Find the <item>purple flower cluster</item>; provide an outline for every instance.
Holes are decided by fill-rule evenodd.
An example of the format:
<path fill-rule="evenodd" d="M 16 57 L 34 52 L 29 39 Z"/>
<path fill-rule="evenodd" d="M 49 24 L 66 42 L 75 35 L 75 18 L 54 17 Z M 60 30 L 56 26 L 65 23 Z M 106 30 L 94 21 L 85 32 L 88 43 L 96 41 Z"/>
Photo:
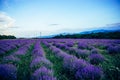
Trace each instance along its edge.
<path fill-rule="evenodd" d="M 28 48 L 23 46 L 17 50 L 14 54 L 15 55 L 23 55 L 27 53 Z"/>
<path fill-rule="evenodd" d="M 11 64 L 0 64 L 0 79 L 3 80 L 17 80 L 17 70 L 15 66 Z"/>
<path fill-rule="evenodd" d="M 88 57 L 90 52 L 87 50 L 83 50 L 80 49 L 76 50 L 76 52 L 77 56 L 83 58 L 83 59 L 87 57 Z"/>
<path fill-rule="evenodd" d="M 111 54 L 115 54 L 120 53 L 120 46 L 114 46 L 110 45 L 107 49 L 108 53 Z"/>
<path fill-rule="evenodd" d="M 101 68 L 93 66 L 94 65 L 88 65 L 82 69 L 78 70 L 75 75 L 76 77 L 76 79 L 80 80 L 78 79 L 83 80 L 101 80 L 102 76 L 103 76 L 103 72 Z"/>
<path fill-rule="evenodd" d="M 68 46 L 64 47 L 65 50 L 67 50 L 70 54 L 73 54 L 76 55 L 77 57 L 85 58 L 88 57 L 89 54 L 89 51 L 88 50 L 77 49 L 78 48 L 68 47 Z M 63 47 L 61 47 L 61 45 L 56 43 L 56 45 L 55 46 L 58 47 L 58 48 L 63 49 Z M 55 48 L 55 49 L 52 50 L 54 52 L 57 53 L 57 52 L 60 52 L 61 51 Z M 58 46 L 56 46 L 57 44 Z M 63 44 L 62 44 L 63 45 Z M 64 45 L 65 46 L 65 45 Z M 55 51 L 56 50 L 56 51 Z"/>
<path fill-rule="evenodd" d="M 53 73 L 53 71 L 48 69 L 45 67 L 41 67 L 38 69 L 32 74 L 31 79 L 32 80 L 56 80 L 56 78 L 54 78 Z"/>
<path fill-rule="evenodd" d="M 63 67 L 70 70 L 74 70 L 72 69 L 74 65 L 73 64 L 76 59 L 77 61 L 77 58 L 75 56 L 71 55 L 66 55 L 63 59 Z"/>
<path fill-rule="evenodd" d="M 52 69 L 52 63 L 44 57 L 38 57 L 40 56 L 36 57 L 37 58 L 33 59 L 30 65 L 30 67 L 34 70 L 42 66 L 44 66 L 49 69 Z"/>
<path fill-rule="evenodd" d="M 74 46 L 74 42 L 72 41 L 70 41 L 65 44 L 69 47 L 73 47 Z"/>
<path fill-rule="evenodd" d="M 42 57 L 44 56 L 44 52 L 41 46 L 40 47 L 40 43 L 41 42 L 37 41 L 34 46 L 34 48 L 32 52 L 32 56 L 35 57 L 39 56 Z"/>
<path fill-rule="evenodd" d="M 63 61 L 63 67 L 68 70 L 74 73 L 79 69 L 83 69 L 88 63 L 84 60 L 82 59 L 78 59 L 74 56 L 66 56 Z"/>
<path fill-rule="evenodd" d="M 19 58 L 12 55 L 4 57 L 3 57 L 2 61 L 3 63 L 8 62 L 12 62 L 10 61 L 15 62 L 19 62 L 21 60 Z"/>
<path fill-rule="evenodd" d="M 88 48 L 88 44 L 84 42 L 83 44 L 83 42 L 79 42 L 78 45 L 78 46 L 79 49 L 83 49 Z"/>
<path fill-rule="evenodd" d="M 0 55 L 4 55 L 5 53 L 5 51 L 1 49 L 0 50 Z"/>
<path fill-rule="evenodd" d="M 5 53 L 9 51 L 17 48 L 24 45 L 25 44 L 29 46 L 29 44 L 33 42 L 33 40 L 24 40 L 18 39 L 16 40 L 1 40 L 0 43 L 0 55 L 4 55 Z"/>
<path fill-rule="evenodd" d="M 65 44 L 61 43 L 54 43 L 54 47 L 55 46 L 59 48 L 63 49 L 67 46 Z"/>
<path fill-rule="evenodd" d="M 98 64 L 103 62 L 105 59 L 101 54 L 92 54 L 89 56 L 90 62 L 91 64 L 95 64 L 98 65 Z"/>
<path fill-rule="evenodd" d="M 79 49 L 77 49 L 72 47 L 68 47 L 67 52 L 68 50 L 70 54 L 75 54 L 77 52 L 75 51 Z"/>
<path fill-rule="evenodd" d="M 19 48 L 14 54 L 15 55 L 25 55 L 27 52 L 31 44 L 32 43 L 29 43 Z"/>
<path fill-rule="evenodd" d="M 99 50 L 95 48 L 94 47 L 91 51 L 91 54 L 99 54 Z"/>
<path fill-rule="evenodd" d="M 54 47 L 56 46 L 50 46 L 50 50 L 51 49 L 53 53 L 56 53 L 54 55 L 59 58 L 63 59 L 64 57 L 68 55 L 69 54 L 67 54 L 59 49 L 59 48 Z"/>
<path fill-rule="evenodd" d="M 46 45 L 48 47 L 50 47 L 50 44 L 48 42 L 44 41 L 41 42 Z"/>
<path fill-rule="evenodd" d="M 15 42 L 11 43 L 11 41 L 6 41 L 2 40 L 4 41 L 0 41 L 0 55 L 3 55 L 7 52 L 11 50 L 16 48 L 16 44 L 15 46 L 16 43 Z"/>

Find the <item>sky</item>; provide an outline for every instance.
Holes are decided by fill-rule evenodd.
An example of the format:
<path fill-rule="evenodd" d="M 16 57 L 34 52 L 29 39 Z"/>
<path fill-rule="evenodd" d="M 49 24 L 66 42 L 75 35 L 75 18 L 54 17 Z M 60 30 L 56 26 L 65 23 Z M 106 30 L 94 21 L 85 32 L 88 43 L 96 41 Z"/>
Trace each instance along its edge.
<path fill-rule="evenodd" d="M 9 35 L 14 35 L 17 37 L 29 37 L 40 36 L 40 32 L 42 36 L 57 34 L 62 33 L 75 33 L 88 30 L 97 28 L 102 27 L 106 25 L 116 23 L 120 23 L 120 0 L 0 0 L 0 34 Z"/>

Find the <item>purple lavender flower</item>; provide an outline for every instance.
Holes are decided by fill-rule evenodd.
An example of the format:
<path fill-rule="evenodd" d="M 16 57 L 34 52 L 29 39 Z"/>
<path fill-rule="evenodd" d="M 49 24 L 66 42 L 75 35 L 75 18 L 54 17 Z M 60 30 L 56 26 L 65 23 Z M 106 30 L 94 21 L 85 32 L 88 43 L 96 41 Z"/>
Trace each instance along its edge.
<path fill-rule="evenodd" d="M 68 55 L 68 54 L 60 50 L 60 49 L 53 46 L 50 47 L 50 48 L 56 57 L 61 58 L 63 59 L 64 57 Z"/>
<path fill-rule="evenodd" d="M 0 50 L 0 55 L 4 55 L 5 53 L 5 51 L 1 49 Z"/>
<path fill-rule="evenodd" d="M 107 50 L 109 54 L 113 54 L 120 53 L 120 46 L 109 46 L 107 49 Z"/>
<path fill-rule="evenodd" d="M 14 53 L 16 55 L 25 55 L 27 52 L 28 48 L 24 46 L 22 46 L 22 47 L 18 49 L 19 50 Z"/>
<path fill-rule="evenodd" d="M 36 58 L 32 60 L 30 67 L 34 70 L 37 68 L 42 67 L 40 66 L 44 66 L 50 69 L 52 68 L 52 63 L 50 61 L 43 57 L 36 57 Z"/>
<path fill-rule="evenodd" d="M 32 56 L 35 57 L 39 56 L 42 57 L 44 56 L 44 52 L 39 49 L 37 49 L 37 48 L 32 51 Z"/>
<path fill-rule="evenodd" d="M 99 54 L 99 50 L 95 48 L 91 50 L 91 54 Z"/>
<path fill-rule="evenodd" d="M 99 65 L 98 64 L 103 62 L 105 59 L 101 54 L 92 54 L 88 57 L 90 58 L 90 63 L 93 64 Z"/>
<path fill-rule="evenodd" d="M 60 52 L 55 54 L 55 56 L 61 59 L 65 59 L 63 58 L 69 55 L 68 54 L 62 51 L 60 51 Z"/>
<path fill-rule="evenodd" d="M 73 64 L 74 62 L 77 58 L 75 56 L 71 55 L 66 55 L 63 60 L 63 67 L 70 70 L 71 69 L 73 68 Z"/>
<path fill-rule="evenodd" d="M 53 77 L 53 71 L 46 68 L 46 67 L 42 67 L 38 69 L 32 74 L 31 79 L 32 80 L 55 80 L 57 79 Z"/>
<path fill-rule="evenodd" d="M 1 44 L 0 47 L 0 49 L 6 52 L 12 49 L 16 48 L 17 47 L 13 44 L 8 44 L 10 45 L 3 43 L 5 44 Z"/>
<path fill-rule="evenodd" d="M 67 46 L 66 45 L 64 49 L 67 50 L 70 48 Z"/>
<path fill-rule="evenodd" d="M 35 47 L 34 45 L 34 50 L 32 52 L 32 56 L 35 57 L 39 56 L 42 57 L 44 56 L 44 52 L 42 48 L 43 47 L 41 47 L 39 42 L 36 42 Z"/>
<path fill-rule="evenodd" d="M 57 46 L 61 49 L 64 49 L 66 47 L 65 44 L 57 44 L 60 46 Z"/>
<path fill-rule="evenodd" d="M 17 80 L 17 69 L 14 65 L 10 64 L 0 64 L 0 79 L 3 80 Z"/>
<path fill-rule="evenodd" d="M 20 59 L 12 55 L 4 57 L 3 56 L 2 62 L 10 62 L 8 61 L 12 62 L 11 61 L 15 62 L 19 62 L 20 60 Z"/>
<path fill-rule="evenodd" d="M 57 53 L 61 52 L 59 51 L 61 50 L 55 47 L 52 47 L 51 51 L 52 49 L 52 52 Z"/>
<path fill-rule="evenodd" d="M 75 59 L 71 65 L 72 65 L 72 69 L 69 70 L 73 70 L 71 71 L 76 72 L 78 70 L 80 70 L 87 66 L 89 63 L 88 64 L 85 60 L 81 59 Z"/>
<path fill-rule="evenodd" d="M 96 67 L 92 65 L 89 65 L 87 66 L 81 70 L 78 70 L 75 75 L 76 77 L 76 79 L 85 80 L 100 80 L 101 79 L 103 75 L 103 71 L 102 70 L 100 67 Z"/>
<path fill-rule="evenodd" d="M 89 51 L 87 50 L 80 50 L 80 49 L 76 51 L 77 56 L 82 57 L 80 58 L 84 58 L 88 57 L 89 53 Z"/>
<path fill-rule="evenodd" d="M 89 47 L 88 46 L 87 43 L 83 42 L 79 42 L 78 45 L 79 50 L 80 49 L 84 49 Z"/>
<path fill-rule="evenodd" d="M 68 50 L 70 54 L 74 54 L 76 52 L 76 48 L 69 47 Z"/>
<path fill-rule="evenodd" d="M 74 43 L 75 42 L 68 42 L 65 44 L 69 47 L 73 47 Z"/>

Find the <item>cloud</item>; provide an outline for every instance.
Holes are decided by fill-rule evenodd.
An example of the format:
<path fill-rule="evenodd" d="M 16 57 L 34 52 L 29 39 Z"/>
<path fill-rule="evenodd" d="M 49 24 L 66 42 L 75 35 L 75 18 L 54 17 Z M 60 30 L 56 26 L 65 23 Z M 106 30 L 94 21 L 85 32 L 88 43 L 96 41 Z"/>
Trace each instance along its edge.
<path fill-rule="evenodd" d="M 11 28 L 16 28 L 16 29 L 20 27 L 18 26 L 14 26 L 12 27 L 8 27 Z"/>
<path fill-rule="evenodd" d="M 61 24 L 51 24 L 48 26 L 56 26 Z"/>
<path fill-rule="evenodd" d="M 15 20 L 9 16 L 5 13 L 4 12 L 0 12 L 0 29 L 9 28 L 14 26 L 15 24 Z"/>
<path fill-rule="evenodd" d="M 15 26 L 15 21 L 12 17 L 8 16 L 5 12 L 0 12 L 0 34 L 12 34 L 8 32 L 10 32 L 9 29 L 10 28 L 14 28 Z"/>
<path fill-rule="evenodd" d="M 120 26 L 120 21 L 119 23 L 107 24 L 107 26 Z"/>

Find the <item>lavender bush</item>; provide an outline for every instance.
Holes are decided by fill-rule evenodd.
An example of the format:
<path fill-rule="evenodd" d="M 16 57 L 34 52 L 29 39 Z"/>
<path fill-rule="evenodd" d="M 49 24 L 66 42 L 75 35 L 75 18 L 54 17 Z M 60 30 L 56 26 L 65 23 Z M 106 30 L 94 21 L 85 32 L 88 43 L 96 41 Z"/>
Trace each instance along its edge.
<path fill-rule="evenodd" d="M 32 74 L 31 79 L 32 80 L 55 80 L 57 79 L 53 77 L 53 73 L 52 70 L 50 70 L 45 67 L 42 67 L 38 69 Z"/>
<path fill-rule="evenodd" d="M 19 58 L 12 55 L 4 57 L 3 57 L 2 61 L 3 63 L 8 62 L 19 62 L 21 60 Z"/>
<path fill-rule="evenodd" d="M 11 64 L 0 64 L 0 79 L 3 80 L 17 80 L 17 70 L 15 66 Z"/>
<path fill-rule="evenodd" d="M 43 52 L 41 45 L 40 47 L 40 42 L 38 40 L 35 44 L 34 48 L 32 52 L 32 56 L 35 57 L 39 56 L 42 57 L 44 56 L 44 50 Z"/>
<path fill-rule="evenodd" d="M 115 54 L 120 53 L 120 46 L 109 46 L 107 49 L 108 53 L 111 54 Z"/>
<path fill-rule="evenodd" d="M 103 72 L 101 68 L 93 66 L 94 65 L 87 65 L 86 67 L 81 70 L 81 69 L 76 72 L 76 79 L 81 80 L 101 80 L 102 76 L 103 76 Z"/>
<path fill-rule="evenodd" d="M 76 50 L 76 52 L 77 56 L 83 58 L 84 60 L 87 56 L 88 58 L 89 52 L 88 50 L 81 50 L 80 49 Z"/>
<path fill-rule="evenodd" d="M 91 54 L 99 54 L 99 50 L 95 48 L 94 47 L 91 51 Z"/>
<path fill-rule="evenodd" d="M 83 42 L 79 42 L 78 45 L 79 50 L 80 49 L 84 49 L 89 47 L 88 46 L 87 43 Z"/>
<path fill-rule="evenodd" d="M 37 70 L 35 69 L 38 68 L 42 66 L 44 66 L 49 69 L 53 68 L 52 67 L 52 63 L 50 61 L 43 57 L 35 57 L 37 58 L 33 59 L 30 65 L 30 66 L 33 70 Z"/>
<path fill-rule="evenodd" d="M 91 64 L 95 64 L 98 65 L 98 64 L 103 62 L 105 59 L 101 54 L 92 54 L 89 56 L 90 62 Z"/>

